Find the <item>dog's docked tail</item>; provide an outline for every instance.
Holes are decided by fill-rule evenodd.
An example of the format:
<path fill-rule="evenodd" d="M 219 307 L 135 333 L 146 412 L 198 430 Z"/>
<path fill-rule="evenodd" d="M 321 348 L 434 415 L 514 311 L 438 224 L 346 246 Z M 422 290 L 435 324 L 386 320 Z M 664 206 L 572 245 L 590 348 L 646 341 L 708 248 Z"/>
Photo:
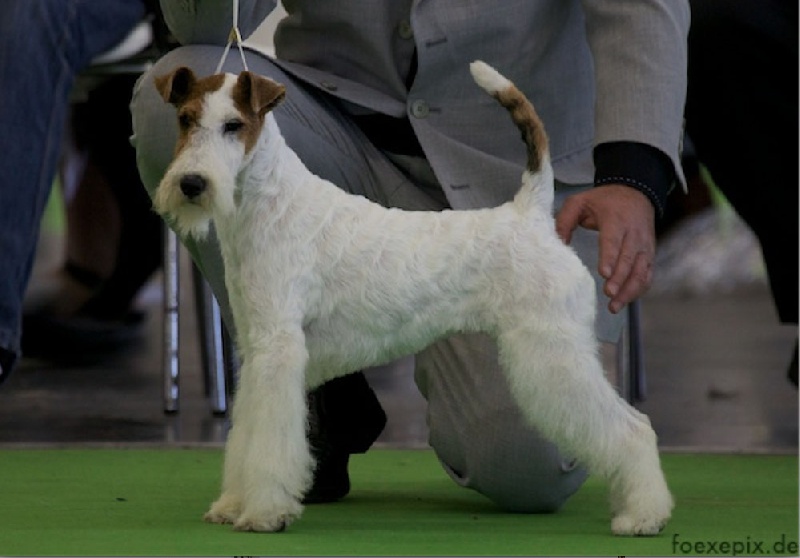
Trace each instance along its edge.
<path fill-rule="evenodd" d="M 551 210 L 553 201 L 553 191 L 552 170 L 549 153 L 548 139 L 542 122 L 530 101 L 513 83 L 483 61 L 475 61 L 470 64 L 470 70 L 475 81 L 509 111 L 512 119 L 520 131 L 527 150 L 527 159 L 526 170 L 523 175 L 523 185 L 516 198 L 526 198 L 539 208 Z"/>

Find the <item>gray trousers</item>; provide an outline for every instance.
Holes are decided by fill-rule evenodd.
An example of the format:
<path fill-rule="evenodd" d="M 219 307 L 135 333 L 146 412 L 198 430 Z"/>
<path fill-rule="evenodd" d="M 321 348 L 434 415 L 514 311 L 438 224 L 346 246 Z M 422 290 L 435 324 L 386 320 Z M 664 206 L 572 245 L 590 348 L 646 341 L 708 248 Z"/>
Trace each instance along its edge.
<path fill-rule="evenodd" d="M 495 344 L 484 335 L 459 335 L 438 342 L 416 356 L 415 380 L 428 405 L 429 441 L 446 471 L 459 485 L 475 489 L 511 512 L 549 512 L 555 510 L 584 483 L 586 472 L 525 423 L 510 394 L 503 374 L 499 371 Z M 289 146 L 293 148 L 311 171 L 354 194 L 362 195 L 383 205 L 413 210 L 442 210 L 448 204 L 426 160 L 383 153 L 371 144 L 335 99 L 294 79 L 261 54 L 248 52 L 248 68 L 287 86 L 287 98 L 275 111 L 275 117 Z M 152 196 L 171 159 L 177 134 L 174 108 L 164 102 L 154 89 L 153 76 L 164 74 L 181 65 L 189 66 L 199 75 L 212 74 L 223 50 L 215 46 L 190 46 L 174 50 L 158 62 L 139 82 L 132 100 L 134 139 L 142 181 Z M 226 324 L 233 326 L 225 289 L 222 259 L 212 234 L 207 240 L 199 243 L 189 239 L 183 241 L 219 299 Z M 604 309 L 607 303 L 597 280 L 599 313 L 597 328 L 601 340 L 617 341 L 622 322 Z M 597 239 L 590 231 L 578 231 L 571 242 L 591 270 L 596 268 Z M 231 53 L 223 70 L 237 72 L 241 70 L 239 57 Z M 558 185 L 557 203 L 580 187 Z"/>

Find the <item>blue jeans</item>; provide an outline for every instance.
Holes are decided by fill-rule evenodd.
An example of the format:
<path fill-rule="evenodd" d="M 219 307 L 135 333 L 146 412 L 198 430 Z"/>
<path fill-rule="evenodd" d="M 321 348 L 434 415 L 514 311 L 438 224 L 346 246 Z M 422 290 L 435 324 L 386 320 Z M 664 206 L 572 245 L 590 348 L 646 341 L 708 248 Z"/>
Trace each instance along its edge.
<path fill-rule="evenodd" d="M 6 373 L 0 376 L 2 380 L 19 354 L 22 300 L 29 279 L 37 242 L 42 212 L 49 195 L 56 170 L 69 104 L 69 95 L 75 78 L 96 56 L 117 44 L 145 15 L 143 0 L 1 0 L 0 5 L 0 364 Z"/>

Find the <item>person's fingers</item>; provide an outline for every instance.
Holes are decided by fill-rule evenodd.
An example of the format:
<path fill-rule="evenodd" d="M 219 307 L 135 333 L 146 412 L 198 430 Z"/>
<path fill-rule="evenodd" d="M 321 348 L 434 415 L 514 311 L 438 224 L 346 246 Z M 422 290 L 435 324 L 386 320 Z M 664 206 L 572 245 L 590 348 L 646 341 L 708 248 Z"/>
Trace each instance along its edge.
<path fill-rule="evenodd" d="M 652 206 L 644 195 L 626 186 L 606 186 L 601 189 L 595 189 L 574 195 L 567 199 L 556 217 L 556 231 L 565 243 L 569 243 L 575 230 L 578 226 L 599 231 L 598 273 L 605 281 L 603 288 L 605 293 L 610 299 L 609 310 L 615 313 L 646 292 L 652 280 L 652 266 L 655 249 L 655 237 Z"/>
<path fill-rule="evenodd" d="M 615 266 L 604 287 L 604 291 L 611 299 L 609 308 L 614 314 L 627 304 L 645 293 L 649 287 L 652 280 L 652 268 L 654 253 L 654 247 L 649 235 L 636 229 L 629 229 L 622 242 L 619 250 Z"/>
<path fill-rule="evenodd" d="M 565 202 L 557 214 L 555 220 L 555 225 L 557 234 L 565 244 L 570 244 L 573 231 L 577 228 L 581 218 L 581 204 L 577 202 L 571 196 Z"/>
<path fill-rule="evenodd" d="M 600 276 L 607 280 L 613 276 L 619 264 L 620 255 L 625 235 L 625 229 L 619 221 L 609 221 L 599 228 L 598 247 L 599 245 L 598 262 L 598 272 Z"/>
<path fill-rule="evenodd" d="M 627 276 L 622 280 L 621 284 L 617 288 L 616 276 L 609 281 L 610 284 L 614 280 L 613 286 L 609 287 L 607 282 L 607 290 L 611 290 L 615 291 L 615 295 L 610 295 L 609 310 L 613 313 L 617 313 L 625 306 L 645 294 L 649 288 L 653 278 L 652 267 L 652 258 L 648 256 L 644 253 L 640 251 L 636 256 L 633 264 Z"/>

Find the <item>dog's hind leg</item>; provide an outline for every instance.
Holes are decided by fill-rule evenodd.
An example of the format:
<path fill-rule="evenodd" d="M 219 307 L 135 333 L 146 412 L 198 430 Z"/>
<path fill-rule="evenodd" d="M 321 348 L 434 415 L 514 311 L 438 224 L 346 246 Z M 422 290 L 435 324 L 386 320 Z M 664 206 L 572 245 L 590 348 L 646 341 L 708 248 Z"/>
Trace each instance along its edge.
<path fill-rule="evenodd" d="M 223 494 L 212 507 L 209 515 L 220 513 L 232 502 L 240 504 L 240 513 L 233 521 L 235 529 L 254 531 L 280 531 L 289 525 L 302 511 L 301 499 L 311 480 L 313 465 L 306 437 L 306 406 L 304 373 L 308 357 L 302 331 L 284 331 L 273 333 L 260 340 L 247 340 L 249 350 L 244 350 L 244 358 L 234 408 L 234 422 L 226 451 L 226 474 L 234 477 L 223 480 Z"/>
<path fill-rule="evenodd" d="M 558 323 L 543 320 L 503 333 L 498 339 L 502 367 L 508 372 L 511 390 L 530 423 L 568 454 L 576 456 L 588 469 L 610 481 L 610 496 L 613 516 L 612 531 L 619 535 L 654 535 L 661 531 L 671 514 L 672 499 L 661 470 L 655 436 L 648 419 L 621 399 L 604 377 L 591 331 L 578 331 L 573 323 Z"/>

